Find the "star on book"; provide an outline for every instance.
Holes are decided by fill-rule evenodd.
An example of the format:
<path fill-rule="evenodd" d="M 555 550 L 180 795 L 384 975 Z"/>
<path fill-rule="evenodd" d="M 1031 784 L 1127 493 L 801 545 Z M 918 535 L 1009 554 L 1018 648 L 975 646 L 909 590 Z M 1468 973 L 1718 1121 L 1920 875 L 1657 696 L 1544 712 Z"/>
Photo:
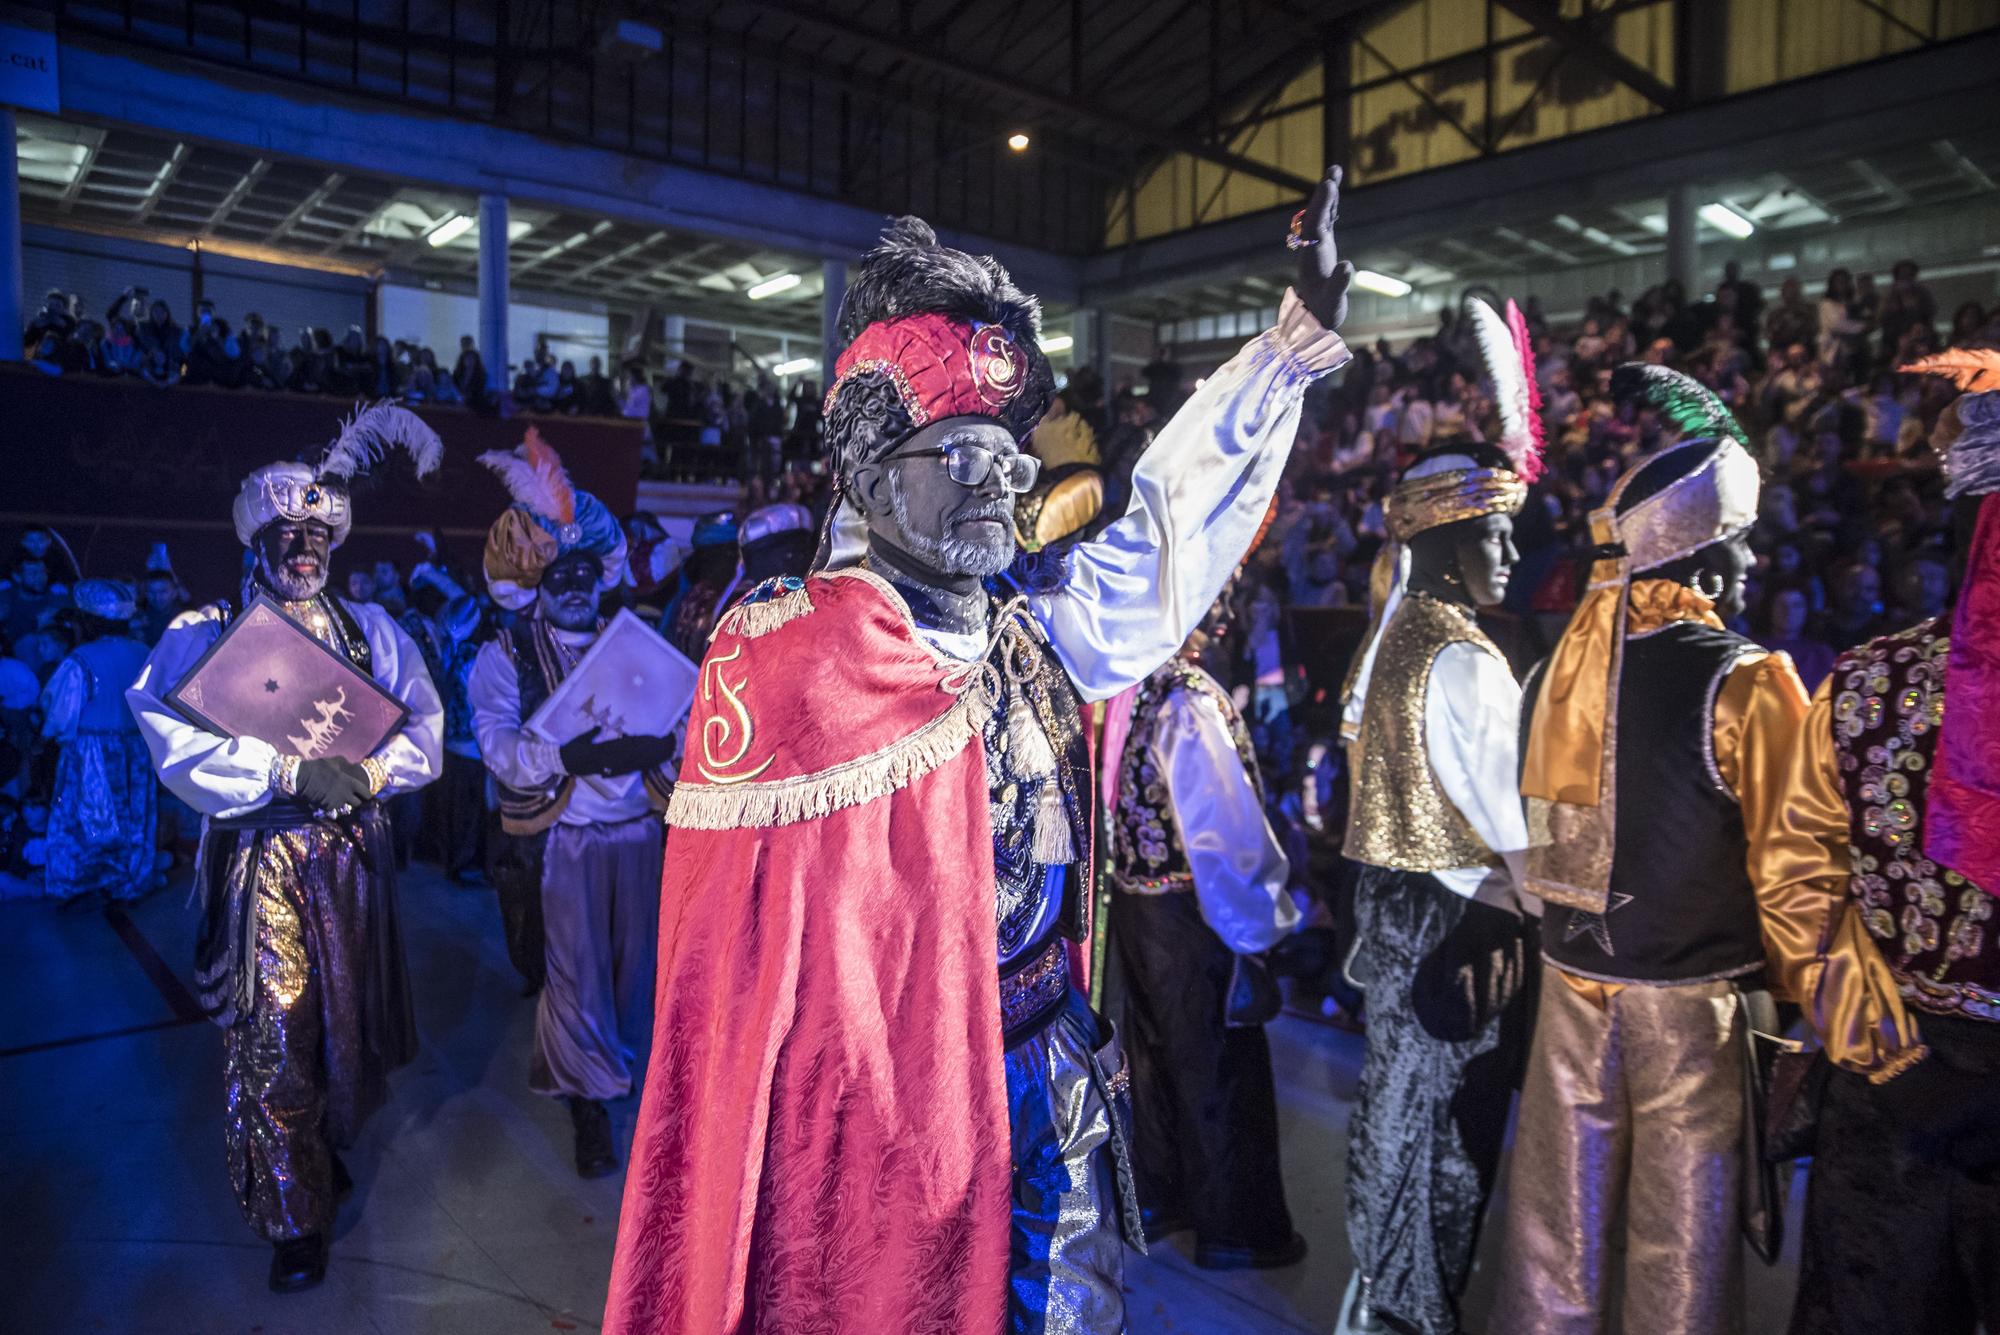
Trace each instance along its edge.
<path fill-rule="evenodd" d="M 1604 914 L 1594 914 L 1579 910 L 1572 910 L 1564 932 L 1565 944 L 1585 935 L 1589 935 L 1600 951 L 1607 956 L 1615 956 L 1607 920 L 1610 915 L 1633 901 L 1634 895 L 1611 891 Z"/>

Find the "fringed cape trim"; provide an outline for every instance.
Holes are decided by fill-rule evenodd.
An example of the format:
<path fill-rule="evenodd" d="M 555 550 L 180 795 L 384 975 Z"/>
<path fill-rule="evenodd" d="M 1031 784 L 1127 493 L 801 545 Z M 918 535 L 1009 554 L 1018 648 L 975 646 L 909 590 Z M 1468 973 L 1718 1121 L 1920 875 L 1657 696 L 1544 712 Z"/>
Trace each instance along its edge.
<path fill-rule="evenodd" d="M 977 691 L 968 691 L 940 716 L 882 750 L 813 773 L 780 780 L 725 785 L 681 783 L 675 786 L 666 821 L 672 827 L 716 830 L 775 827 L 815 819 L 891 795 L 948 762 L 979 736 L 991 707 Z"/>
<path fill-rule="evenodd" d="M 761 583 L 720 619 L 714 634 L 731 634 L 748 639 L 768 634 L 813 611 L 813 604 L 802 579 L 777 575 Z"/>

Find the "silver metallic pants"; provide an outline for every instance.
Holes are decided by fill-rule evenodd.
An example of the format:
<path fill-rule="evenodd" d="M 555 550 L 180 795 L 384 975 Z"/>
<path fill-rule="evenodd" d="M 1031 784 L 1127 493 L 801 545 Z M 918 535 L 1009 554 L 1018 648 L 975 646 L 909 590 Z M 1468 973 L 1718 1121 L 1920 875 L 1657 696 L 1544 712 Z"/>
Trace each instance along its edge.
<path fill-rule="evenodd" d="M 1121 1335 L 1125 1328 L 1122 1286 L 1124 1243 L 1120 1225 L 1121 1203 L 1129 1179 L 1120 1163 L 1127 1114 L 1112 1081 L 1122 1066 L 1114 1043 L 1099 1050 L 1097 1021 L 1083 997 L 1072 993 L 1063 1012 L 1042 1030 L 1005 1053 L 1014 1167 L 1010 1273 L 1007 1330 L 1010 1335 Z"/>

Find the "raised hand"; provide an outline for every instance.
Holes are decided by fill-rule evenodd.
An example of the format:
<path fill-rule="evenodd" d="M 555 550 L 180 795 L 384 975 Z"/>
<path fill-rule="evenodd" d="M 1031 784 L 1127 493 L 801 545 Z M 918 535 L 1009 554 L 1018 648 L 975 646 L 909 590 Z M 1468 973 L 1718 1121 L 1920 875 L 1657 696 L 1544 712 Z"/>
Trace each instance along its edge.
<path fill-rule="evenodd" d="M 1355 272 L 1353 264 L 1339 259 L 1334 229 L 1338 216 L 1342 169 L 1336 165 L 1329 167 L 1295 222 L 1292 235 L 1286 243 L 1297 252 L 1297 270 L 1294 286 L 1302 302 L 1325 329 L 1336 330 L 1347 315 L 1349 289 Z"/>

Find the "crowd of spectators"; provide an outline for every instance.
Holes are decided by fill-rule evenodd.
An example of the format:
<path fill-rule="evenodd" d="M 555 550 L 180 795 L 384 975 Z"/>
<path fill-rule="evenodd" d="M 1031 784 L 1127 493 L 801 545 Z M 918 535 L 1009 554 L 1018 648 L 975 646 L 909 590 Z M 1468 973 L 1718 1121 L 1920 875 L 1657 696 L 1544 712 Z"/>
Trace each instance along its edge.
<path fill-rule="evenodd" d="M 218 315 L 212 299 L 197 300 L 192 322 L 179 325 L 168 303 L 140 288 L 127 288 L 115 298 L 102 319 L 91 318 L 76 295 L 52 289 L 23 332 L 27 362 L 48 374 L 92 374 L 135 377 L 158 385 L 190 384 L 257 389 L 485 407 L 493 403 L 484 363 L 470 336 L 462 339 L 457 361 L 447 371 L 431 348 L 411 341 L 366 336 L 359 326 L 351 326 L 338 341 L 329 329 L 305 327 L 293 338 L 252 311 L 236 327 Z"/>
<path fill-rule="evenodd" d="M 1885 285 L 1835 269 L 1812 300 L 1799 279 L 1786 278 L 1772 299 L 1730 265 L 1715 291 L 1694 301 L 1666 282 L 1627 302 L 1616 291 L 1591 300 L 1579 318 L 1557 328 L 1531 296 L 1524 303 L 1543 396 L 1549 467 L 1515 526 L 1520 558 L 1506 606 L 1524 656 L 1536 656 L 1561 631 L 1585 565 L 1588 515 L 1624 471 L 1672 437 L 1655 410 L 1610 396 L 1611 369 L 1633 358 L 1671 365 L 1708 384 L 1736 411 L 1765 472 L 1751 599 L 1738 630 L 1794 656 L 1810 686 L 1826 675 L 1837 651 L 1942 610 L 1952 593 L 1942 486 L 1923 441 L 1952 390 L 1939 379 L 1899 374 L 1896 368 L 1943 347 L 2000 346 L 2000 306 L 1961 305 L 1944 323 L 1915 263 L 1900 262 Z M 1400 347 L 1359 348 L 1344 374 L 1313 389 L 1274 520 L 1237 589 L 1239 634 L 1233 671 L 1260 734 L 1292 769 L 1291 737 L 1323 733 L 1324 682 L 1309 690 L 1287 608 L 1365 608 L 1372 560 L 1385 539 L 1380 503 L 1400 471 L 1431 445 L 1478 432 L 1491 417 L 1469 328 L 1451 307 L 1433 334 Z M 780 500 L 823 514 L 827 481 L 817 467 L 820 388 L 806 381 L 783 393 L 767 379 L 739 387 L 683 361 L 661 376 L 630 362 L 615 377 L 555 360 L 542 340 L 507 394 L 522 408 L 643 418 L 650 475 L 747 481 L 740 513 Z M 54 292 L 27 332 L 30 355 L 66 370 L 123 370 L 164 380 L 274 386 L 430 402 L 464 401 L 464 384 L 484 392 L 485 370 L 469 337 L 448 376 L 428 349 L 377 339 L 371 356 L 355 330 L 336 346 L 320 331 L 305 331 L 296 357 L 254 313 L 236 333 L 203 306 L 191 331 L 177 327 L 164 304 L 127 291 L 102 325 L 76 319 L 71 300 Z M 1103 474 L 1102 526 L 1126 509 L 1133 464 L 1193 386 L 1171 356 L 1161 356 L 1137 383 L 1110 395 L 1087 367 L 1074 373 L 1030 443 L 1049 477 L 1086 466 Z M 634 550 L 648 536 L 645 516 L 634 516 Z"/>
<path fill-rule="evenodd" d="M 1954 391 L 1938 378 L 1898 374 L 1897 367 L 1947 347 L 2000 346 L 2000 307 L 1967 303 L 1940 329 L 1935 302 L 1913 262 L 1902 261 L 1884 291 L 1842 269 L 1831 273 L 1816 304 L 1789 278 L 1772 303 L 1731 264 L 1714 293 L 1692 302 L 1671 282 L 1648 290 L 1629 305 L 1615 292 L 1592 300 L 1574 328 L 1554 329 L 1532 297 L 1525 304 L 1544 403 L 1548 471 L 1515 526 L 1522 559 L 1507 605 L 1545 644 L 1573 606 L 1590 513 L 1632 464 L 1672 438 L 1657 411 L 1610 396 L 1611 371 L 1622 361 L 1643 360 L 1681 369 L 1720 394 L 1746 430 L 1764 473 L 1761 522 L 1752 537 L 1759 559 L 1741 632 L 1794 654 L 1811 686 L 1829 670 L 1834 654 L 1877 634 L 1938 613 L 1950 597 L 1947 518 L 1939 479 L 1925 443 L 1929 427 Z M 1448 309 L 1436 334 L 1403 347 L 1359 350 L 1346 376 L 1311 399 L 1280 512 L 1256 561 L 1255 578 L 1290 606 L 1365 605 L 1371 559 L 1384 538 L 1380 503 L 1398 472 L 1426 448 L 1491 421 L 1469 329 Z"/>
<path fill-rule="evenodd" d="M 1835 269 L 1812 300 L 1800 279 L 1786 278 L 1772 300 L 1731 263 L 1716 291 L 1694 300 L 1666 282 L 1628 302 L 1616 291 L 1591 300 L 1579 317 L 1558 327 L 1531 296 L 1524 301 L 1544 403 L 1548 467 L 1514 526 L 1521 557 L 1501 616 L 1524 665 L 1543 654 L 1565 624 L 1587 566 L 1588 515 L 1638 460 L 1674 438 L 1655 410 L 1611 397 L 1612 368 L 1631 359 L 1666 364 L 1707 384 L 1733 408 L 1765 475 L 1748 609 L 1734 629 L 1794 656 L 1809 687 L 1827 676 L 1838 651 L 1941 612 L 1952 595 L 1948 512 L 1927 433 L 1954 390 L 1937 377 L 1898 374 L 1897 367 L 1946 347 L 2000 346 L 2000 305 L 1964 304 L 1944 322 L 1915 262 L 1899 262 L 1884 287 Z M 1358 627 L 1375 556 L 1386 539 L 1381 504 L 1399 473 L 1429 447 L 1479 433 L 1493 420 L 1470 327 L 1455 306 L 1442 314 L 1437 332 L 1400 347 L 1359 348 L 1344 374 L 1313 389 L 1273 521 L 1236 588 L 1236 648 L 1226 672 L 1248 714 L 1275 793 L 1297 785 L 1301 768 L 1329 756 L 1340 655 L 1295 639 L 1289 608 L 1349 608 Z M 1194 387 L 1170 356 L 1161 356 L 1138 384 L 1107 398 L 1088 373 L 1074 378 L 1032 444 L 1049 469 L 1081 457 L 1105 473 L 1105 521 L 1124 511 L 1132 466 L 1157 427 Z"/>
<path fill-rule="evenodd" d="M 129 376 L 159 385 L 184 384 L 296 392 L 412 404 L 456 405 L 508 415 L 515 411 L 640 419 L 646 423 L 645 461 L 650 476 L 700 478 L 766 476 L 817 457 L 821 397 L 816 382 L 798 381 L 785 393 L 766 375 L 746 384 L 702 372 L 685 359 L 660 374 L 633 357 L 608 374 L 603 356 L 590 356 L 585 370 L 555 355 L 546 336 L 538 336 L 532 356 L 490 388 L 488 369 L 472 335 L 462 336 L 455 361 L 446 368 L 433 348 L 415 341 L 368 335 L 355 325 L 337 340 L 329 329 L 306 327 L 293 338 L 252 311 L 235 327 L 217 314 L 213 300 L 198 300 L 192 323 L 180 325 L 167 302 L 136 286 L 120 293 L 100 320 L 87 314 L 78 295 L 51 289 L 23 332 L 24 358 L 47 375 Z"/>

